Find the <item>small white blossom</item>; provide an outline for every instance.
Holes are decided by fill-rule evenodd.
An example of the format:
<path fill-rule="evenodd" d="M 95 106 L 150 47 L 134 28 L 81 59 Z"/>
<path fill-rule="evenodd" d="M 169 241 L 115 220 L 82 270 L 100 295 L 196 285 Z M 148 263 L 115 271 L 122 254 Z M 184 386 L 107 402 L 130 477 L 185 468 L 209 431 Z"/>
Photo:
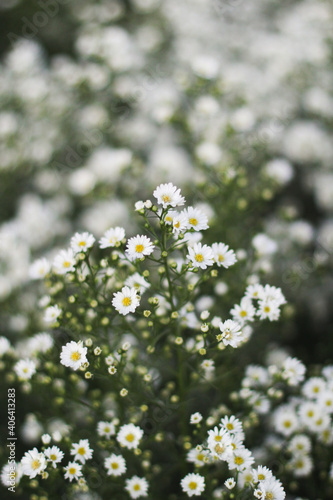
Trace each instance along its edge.
<path fill-rule="evenodd" d="M 136 288 L 129 288 L 128 286 L 124 286 L 120 292 L 114 293 L 113 297 L 112 304 L 115 308 L 121 315 L 126 315 L 135 312 L 136 308 L 140 305 L 140 299 L 137 293 Z"/>
<path fill-rule="evenodd" d="M 184 205 L 185 201 L 185 197 L 181 196 L 181 191 L 175 186 L 171 183 L 166 184 L 162 184 L 157 187 L 153 193 L 154 196 L 157 200 L 158 204 L 161 204 L 163 208 L 174 207 Z"/>
<path fill-rule="evenodd" d="M 102 238 L 99 241 L 99 245 L 101 249 L 112 247 L 114 247 L 122 242 L 122 241 L 125 237 L 125 232 L 124 228 L 120 227 L 116 226 L 118 227 L 108 229 L 104 234 Z"/>
<path fill-rule="evenodd" d="M 87 352 L 87 347 L 83 347 L 82 342 L 70 341 L 66 345 L 62 347 L 62 351 L 60 357 L 61 364 L 65 365 L 64 366 L 72 368 L 75 371 L 79 369 L 83 363 L 87 362 L 86 354 Z"/>
<path fill-rule="evenodd" d="M 71 239 L 70 245 L 74 253 L 85 252 L 90 248 L 92 247 L 95 241 L 95 239 L 93 235 L 87 232 L 83 232 L 85 233 L 75 233 L 75 234 Z"/>

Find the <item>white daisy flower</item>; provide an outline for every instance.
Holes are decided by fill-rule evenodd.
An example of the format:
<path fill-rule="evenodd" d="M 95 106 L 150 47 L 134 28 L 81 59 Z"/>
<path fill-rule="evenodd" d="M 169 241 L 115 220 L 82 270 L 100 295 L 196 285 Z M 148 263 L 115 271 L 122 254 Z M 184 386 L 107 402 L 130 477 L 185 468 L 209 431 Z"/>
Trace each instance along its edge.
<path fill-rule="evenodd" d="M 286 300 L 280 288 L 274 286 L 268 285 L 264 285 L 259 292 L 259 297 L 261 300 L 268 301 L 273 301 L 279 306 L 280 306 L 286 303 Z"/>
<path fill-rule="evenodd" d="M 113 434 L 114 436 L 116 432 L 115 428 L 115 425 L 111 422 L 99 421 L 97 427 L 97 431 L 98 435 L 102 437 L 105 436 L 108 440 Z"/>
<path fill-rule="evenodd" d="M 283 379 L 287 380 L 288 384 L 293 386 L 297 386 L 300 382 L 304 381 L 306 369 L 304 365 L 301 361 L 296 358 L 288 357 L 283 363 L 282 368 L 282 372 L 281 374 Z"/>
<path fill-rule="evenodd" d="M 29 476 L 30 480 L 34 478 L 45 469 L 47 465 L 46 460 L 44 454 L 39 452 L 36 447 L 31 450 L 27 451 L 21 461 L 22 469 L 22 474 Z"/>
<path fill-rule="evenodd" d="M 295 436 L 290 440 L 287 450 L 294 455 L 303 455 L 311 452 L 311 447 L 312 447 L 310 438 L 304 434 L 300 434 Z"/>
<path fill-rule="evenodd" d="M 207 445 L 212 454 L 214 458 L 217 458 L 221 460 L 226 460 L 233 451 L 231 440 L 229 433 L 225 429 L 214 427 L 214 429 L 208 431 Z"/>
<path fill-rule="evenodd" d="M 125 484 L 125 488 L 128 493 L 129 493 L 130 497 L 134 499 L 147 496 L 148 492 L 148 483 L 146 479 L 145 478 L 141 478 L 137 476 L 133 476 L 132 478 L 128 479 L 126 479 Z"/>
<path fill-rule="evenodd" d="M 279 306 L 277 302 L 273 300 L 259 300 L 258 305 L 258 309 L 257 314 L 261 320 L 269 318 L 268 319 L 271 321 L 277 321 L 279 318 L 280 314 L 280 310 Z"/>
<path fill-rule="evenodd" d="M 204 466 L 206 463 L 210 462 L 209 454 L 209 450 L 199 450 L 195 448 L 189 451 L 187 455 L 187 461 L 196 465 L 194 466 L 200 467 Z"/>
<path fill-rule="evenodd" d="M 279 480 L 273 477 L 269 478 L 262 482 L 262 486 L 265 492 L 265 499 L 276 500 L 284 500 L 286 495 L 282 486 Z"/>
<path fill-rule="evenodd" d="M 326 430 L 330 430 L 332 426 L 331 418 L 328 414 L 321 411 L 320 416 L 312 420 L 310 420 L 307 424 L 308 429 L 312 432 L 318 433 L 322 433 Z"/>
<path fill-rule="evenodd" d="M 58 274 L 66 274 L 66 273 L 74 271 L 76 262 L 72 248 L 67 250 L 61 250 L 57 256 L 55 258 L 53 264 L 54 271 Z"/>
<path fill-rule="evenodd" d="M 184 217 L 186 221 L 187 228 L 190 229 L 194 229 L 195 231 L 199 231 L 204 230 L 209 228 L 207 216 L 200 210 L 196 208 L 192 207 L 188 207 L 188 208 L 182 211 L 181 213 Z"/>
<path fill-rule="evenodd" d="M 128 277 L 124 283 L 124 284 L 130 288 L 135 288 L 141 295 L 151 286 L 149 282 L 144 279 L 140 274 L 136 272 L 133 275 Z"/>
<path fill-rule="evenodd" d="M 233 265 L 237 262 L 237 259 L 235 254 L 233 250 L 229 249 L 229 246 L 222 243 L 213 243 L 211 247 L 214 255 L 214 260 L 219 267 L 222 266 L 225 268 L 228 268 Z"/>
<path fill-rule="evenodd" d="M 234 478 L 228 478 L 224 483 L 224 484 L 227 488 L 227 489 L 231 490 L 232 489 L 236 486 L 236 482 Z"/>
<path fill-rule="evenodd" d="M 157 187 L 153 193 L 153 196 L 157 199 L 157 203 L 162 205 L 163 208 L 181 206 L 185 204 L 185 198 L 181 194 L 181 190 L 175 186 L 171 183 L 166 184 L 162 184 Z"/>
<path fill-rule="evenodd" d="M 66 471 L 64 477 L 65 479 L 69 479 L 71 483 L 73 479 L 77 480 L 81 477 L 83 476 L 81 469 L 82 469 L 82 465 L 79 464 L 74 462 L 69 462 L 67 466 L 63 468 Z"/>
<path fill-rule="evenodd" d="M 307 455 L 304 454 L 304 455 L 293 457 L 291 461 L 289 463 L 287 467 L 288 469 L 289 467 L 292 472 L 292 474 L 296 477 L 304 477 L 308 476 L 311 472 L 313 468 L 313 462 L 311 458 Z"/>
<path fill-rule="evenodd" d="M 130 288 L 126 285 L 122 290 L 113 294 L 112 304 L 115 308 L 120 314 L 125 315 L 135 312 L 136 308 L 140 305 L 140 298 L 137 294 L 136 288 Z"/>
<path fill-rule="evenodd" d="M 276 431 L 282 434 L 287 437 L 293 434 L 299 427 L 299 420 L 294 410 L 291 406 L 287 405 L 282 405 L 273 413 L 274 425 Z"/>
<path fill-rule="evenodd" d="M 50 306 L 45 310 L 44 315 L 44 321 L 48 323 L 52 323 L 56 322 L 57 318 L 59 317 L 62 312 L 62 309 L 57 305 L 53 305 L 55 306 Z"/>
<path fill-rule="evenodd" d="M 251 299 L 258 299 L 264 296 L 264 288 L 261 284 L 257 283 L 253 285 L 249 285 L 246 289 L 245 296 Z"/>
<path fill-rule="evenodd" d="M 310 377 L 304 384 L 302 388 L 302 394 L 306 396 L 307 398 L 312 399 L 318 399 L 318 398 L 326 389 L 326 382 L 323 378 L 319 377 Z"/>
<path fill-rule="evenodd" d="M 241 303 L 236 305 L 231 309 L 230 313 L 233 317 L 233 319 L 242 325 L 247 321 L 251 321 L 250 322 L 254 321 L 254 316 L 255 318 L 256 311 L 250 299 L 246 297 L 244 297 L 241 301 Z"/>
<path fill-rule="evenodd" d="M 107 474 L 113 476 L 119 476 L 125 473 L 126 471 L 126 463 L 123 457 L 120 455 L 111 454 L 109 457 L 105 458 L 104 463 L 104 465 L 107 470 Z"/>
<path fill-rule="evenodd" d="M 56 446 L 51 446 L 53 447 L 48 447 L 44 452 L 44 454 L 48 461 L 52 463 L 53 468 L 56 468 L 58 463 L 60 463 L 64 456 L 64 453 Z"/>
<path fill-rule="evenodd" d="M 312 424 L 315 420 L 319 418 L 322 413 L 322 411 L 317 402 L 312 401 L 308 401 L 303 403 L 298 407 L 298 414 L 303 424 L 308 426 Z"/>
<path fill-rule="evenodd" d="M 118 227 L 108 229 L 104 234 L 102 238 L 99 241 L 99 245 L 101 249 L 118 246 L 122 241 L 125 237 L 125 232 L 124 228 L 120 227 L 116 226 Z"/>
<path fill-rule="evenodd" d="M 17 362 L 14 366 L 14 370 L 18 377 L 22 380 L 29 380 L 36 371 L 36 366 L 35 362 L 29 359 L 22 359 Z"/>
<path fill-rule="evenodd" d="M 154 246 L 151 240 L 147 236 L 143 235 L 138 235 L 131 238 L 127 241 L 126 254 L 129 260 L 133 261 L 137 259 L 140 259 L 151 254 L 154 250 Z"/>
<path fill-rule="evenodd" d="M 29 275 L 31 279 L 35 279 L 35 280 L 44 278 L 50 271 L 51 269 L 51 265 L 47 259 L 45 258 L 40 258 L 32 263 L 29 269 Z"/>
<path fill-rule="evenodd" d="M 241 326 L 236 322 L 232 320 L 226 320 L 225 322 L 221 322 L 219 326 L 221 334 L 217 335 L 217 340 L 222 341 L 225 346 L 230 345 L 235 348 L 237 348 L 239 344 L 243 339 L 242 331 L 241 330 Z"/>
<path fill-rule="evenodd" d="M 74 253 L 85 252 L 90 248 L 92 247 L 95 241 L 95 240 L 94 236 L 90 233 L 86 232 L 82 233 L 77 232 L 71 239 L 70 246 Z"/>
<path fill-rule="evenodd" d="M 184 233 L 187 229 L 187 220 L 182 213 L 175 213 L 172 220 L 172 231 L 174 235 L 178 237 L 179 233 Z"/>
<path fill-rule="evenodd" d="M 63 346 L 62 347 L 62 351 L 60 355 L 60 361 L 64 366 L 72 368 L 75 371 L 79 369 L 83 363 L 87 362 L 87 358 L 86 355 L 87 351 L 87 347 L 83 347 L 81 340 L 78 342 L 72 341 Z"/>
<path fill-rule="evenodd" d="M 203 416 L 198 412 L 194 413 L 190 416 L 190 424 L 196 424 L 200 423 L 203 418 Z"/>
<path fill-rule="evenodd" d="M 239 448 L 231 455 L 227 458 L 229 469 L 231 470 L 235 469 L 239 471 L 242 471 L 248 468 L 254 463 L 254 459 L 250 451 L 244 447 L 245 448 Z"/>
<path fill-rule="evenodd" d="M 319 396 L 317 401 L 318 401 L 319 406 L 326 412 L 332 415 L 333 411 L 333 392 L 326 390 L 328 391 L 323 391 Z"/>
<path fill-rule="evenodd" d="M 261 483 L 259 483 L 258 488 L 254 489 L 253 493 L 255 498 L 257 498 L 259 500 L 264 500 L 265 496 L 265 492 Z"/>
<path fill-rule="evenodd" d="M 0 480 L 1 478 L 1 482 L 6 488 L 13 486 L 14 481 L 16 486 L 18 485 L 22 476 L 22 468 L 21 463 L 15 463 L 6 463 L 3 467 L 1 471 Z"/>
<path fill-rule="evenodd" d="M 188 247 L 188 255 L 185 257 L 192 263 L 195 268 L 207 269 L 207 266 L 210 266 L 214 264 L 214 258 L 212 250 L 208 245 L 202 245 L 201 243 L 197 243 L 192 247 Z"/>
<path fill-rule="evenodd" d="M 243 431 L 242 422 L 233 415 L 229 416 L 231 417 L 226 416 L 221 419 L 221 424 L 220 422 L 221 427 L 225 429 L 230 433 L 237 436 L 241 439 L 244 440 L 245 436 Z"/>
<path fill-rule="evenodd" d="M 139 427 L 131 423 L 132 424 L 126 424 L 122 426 L 119 430 L 116 438 L 120 445 L 129 449 L 136 449 L 138 446 L 143 435 L 143 430 Z"/>
<path fill-rule="evenodd" d="M 90 447 L 88 439 L 82 439 L 77 443 L 72 443 L 72 448 L 70 452 L 71 455 L 74 455 L 74 461 L 79 461 L 83 464 L 85 464 L 86 460 L 92 459 L 93 451 Z"/>
<path fill-rule="evenodd" d="M 181 485 L 182 489 L 189 497 L 196 496 L 200 496 L 201 494 L 205 489 L 205 481 L 204 477 L 196 473 L 190 473 L 185 476 L 181 481 Z"/>
<path fill-rule="evenodd" d="M 33 336 L 28 342 L 28 348 L 29 352 L 34 353 L 45 353 L 53 347 L 54 341 L 50 334 L 49 334 L 45 332 L 41 332 Z"/>
<path fill-rule="evenodd" d="M 273 475 L 271 471 L 265 466 L 258 466 L 257 469 L 254 469 L 252 470 L 253 474 L 253 482 L 255 483 L 259 482 L 264 481 L 273 477 Z"/>
<path fill-rule="evenodd" d="M 258 365 L 248 365 L 245 372 L 246 376 L 241 383 L 245 387 L 256 387 L 265 385 L 269 382 L 269 377 L 268 370 Z"/>

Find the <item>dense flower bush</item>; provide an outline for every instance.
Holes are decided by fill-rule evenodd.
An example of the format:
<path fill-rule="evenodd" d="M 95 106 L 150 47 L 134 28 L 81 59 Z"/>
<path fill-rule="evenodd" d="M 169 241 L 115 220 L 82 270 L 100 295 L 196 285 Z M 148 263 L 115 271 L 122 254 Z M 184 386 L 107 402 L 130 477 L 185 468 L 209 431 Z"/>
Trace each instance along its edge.
<path fill-rule="evenodd" d="M 309 0 L 247 4 L 239 1 L 163 0 L 3 1 L 1 8 L 0 113 L 0 343 L 1 395 L 10 402 L 1 409 L 1 497 L 29 499 L 62 498 L 188 498 L 251 498 L 299 500 L 330 499 L 333 495 L 332 410 L 332 359 L 331 312 L 333 223 L 332 182 L 332 10 L 330 2 Z M 7 432 L 15 433 L 15 467 L 8 461 Z"/>

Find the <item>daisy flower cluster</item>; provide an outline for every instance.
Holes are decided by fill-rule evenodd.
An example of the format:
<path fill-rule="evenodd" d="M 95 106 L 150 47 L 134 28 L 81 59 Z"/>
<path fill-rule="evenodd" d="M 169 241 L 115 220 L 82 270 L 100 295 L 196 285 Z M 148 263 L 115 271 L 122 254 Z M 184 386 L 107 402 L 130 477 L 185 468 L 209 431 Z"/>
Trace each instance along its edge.
<path fill-rule="evenodd" d="M 332 465 L 327 451 L 331 448 L 333 442 L 332 407 L 333 402 L 332 381 L 333 370 L 331 365 L 323 367 L 320 373 L 306 378 L 306 368 L 299 359 L 286 356 L 277 365 L 271 364 L 267 367 L 256 365 L 248 365 L 238 396 L 259 418 L 256 425 L 262 425 L 267 427 L 265 433 L 271 437 L 264 440 L 261 453 L 265 456 L 271 453 L 284 457 L 281 463 L 281 477 L 287 480 L 291 477 L 295 480 L 310 480 L 316 472 L 317 465 L 321 459 L 320 471 L 325 470 L 325 474 L 328 478 Z"/>
<path fill-rule="evenodd" d="M 271 470 L 264 466 L 259 466 L 253 469 L 254 458 L 250 450 L 245 447 L 244 443 L 245 435 L 241 421 L 233 415 L 223 417 L 220 421 L 219 425 L 208 431 L 208 436 L 206 441 L 189 452 L 187 456 L 187 461 L 193 462 L 196 467 L 211 466 L 219 467 L 219 461 L 225 462 L 230 473 L 236 475 L 228 478 L 224 481 L 224 488 L 215 492 L 219 494 L 225 491 L 232 490 L 235 495 L 247 492 L 246 498 L 254 498 L 280 500 L 284 500 L 286 495 L 281 483 L 273 474 Z M 197 473 L 190 473 L 181 480 L 181 484 L 182 490 L 190 497 L 195 496 L 199 496 L 205 491 L 205 477 Z"/>
<path fill-rule="evenodd" d="M 179 402 L 185 405 L 189 394 L 202 384 L 213 383 L 221 371 L 225 346 L 238 347 L 249 339 L 255 320 L 269 319 L 275 321 L 285 300 L 280 289 L 266 285 L 249 286 L 239 305 L 231 306 L 202 293 L 201 289 L 231 270 L 237 262 L 236 252 L 224 243 L 202 243 L 203 233 L 208 227 L 208 217 L 201 208 L 188 207 L 179 187 L 170 183 L 158 185 L 153 194 L 154 201 L 137 202 L 135 209 L 143 220 L 145 232 L 130 237 L 122 226 L 110 227 L 98 240 L 90 233 L 75 233 L 71 240 L 69 249 L 58 252 L 50 266 L 44 258 L 40 259 L 41 266 L 47 271 L 44 276 L 45 293 L 38 305 L 45 326 L 53 331 L 53 338 L 46 332 L 38 334 L 21 348 L 27 356 L 15 360 L 13 371 L 24 392 L 30 393 L 35 383 L 45 395 L 49 387 L 55 395 L 53 404 L 64 409 L 68 406 L 77 425 L 82 426 L 76 416 L 80 404 L 79 414 L 88 432 L 85 437 L 76 439 L 76 428 L 63 419 L 50 431 L 35 418 L 27 423 L 27 431 L 42 440 L 42 447 L 36 446 L 26 452 L 20 463 L 22 477 L 19 484 L 25 484 L 25 480 L 53 479 L 58 472 L 72 490 L 89 491 L 89 478 L 98 464 L 100 474 L 110 481 L 110 488 L 120 488 L 131 498 L 146 497 L 162 479 L 160 468 L 154 465 L 154 454 L 166 445 L 169 425 L 175 442 L 188 424 L 184 411 L 179 411 Z M 187 461 L 198 467 L 224 461 L 230 470 L 240 474 L 253 465 L 253 456 L 243 443 L 245 437 L 240 419 L 226 417 L 208 433 L 208 438 L 202 445 L 188 449 Z M 207 482 L 205 477 L 194 472 L 183 477 L 178 489 L 190 496 L 205 494 Z M 188 423 L 194 429 L 202 424 L 203 418 L 200 412 L 195 412 Z M 176 367 L 177 383 L 165 372 L 167 365 Z M 237 476 L 228 479 L 226 488 L 238 487 Z M 100 417 L 94 429 L 91 408 L 98 410 Z M 292 381 L 292 366 L 286 366 L 284 380 Z M 3 354 L 11 357 L 11 345 L 3 341 Z M 275 313 L 263 315 L 263 307 L 270 307 Z M 228 311 L 233 319 L 221 319 Z M 150 446 L 151 437 L 156 445 Z M 221 317 L 213 314 L 222 311 Z"/>

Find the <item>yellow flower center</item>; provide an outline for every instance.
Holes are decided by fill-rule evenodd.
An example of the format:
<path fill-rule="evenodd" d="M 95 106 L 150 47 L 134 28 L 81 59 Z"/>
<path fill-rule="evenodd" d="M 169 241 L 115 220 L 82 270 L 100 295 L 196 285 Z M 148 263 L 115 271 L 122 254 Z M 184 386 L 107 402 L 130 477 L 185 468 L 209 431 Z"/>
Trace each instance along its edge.
<path fill-rule="evenodd" d="M 116 470 L 117 469 L 119 468 L 119 464 L 117 462 L 113 462 L 111 465 L 112 469 Z"/>
<path fill-rule="evenodd" d="M 265 478 L 266 477 L 262 474 L 258 474 L 258 479 L 259 481 L 263 481 Z"/>
<path fill-rule="evenodd" d="M 79 244 L 80 247 L 84 247 L 86 244 L 86 242 L 84 241 L 80 241 Z"/>
<path fill-rule="evenodd" d="M 110 428 L 109 427 L 105 427 L 104 430 L 104 432 L 108 433 L 109 431 L 110 433 Z"/>
<path fill-rule="evenodd" d="M 309 410 L 307 414 L 308 416 L 309 417 L 313 417 L 314 415 L 314 413 L 311 409 L 310 412 Z"/>
<path fill-rule="evenodd" d="M 169 195 L 163 195 L 162 198 L 163 202 L 164 202 L 166 203 L 171 201 L 171 199 Z"/>
<path fill-rule="evenodd" d="M 198 262 L 203 262 L 204 258 L 202 254 L 196 254 L 195 256 L 195 260 Z"/>
<path fill-rule="evenodd" d="M 65 268 L 69 268 L 71 264 L 70 263 L 69 261 L 64 261 L 63 265 Z"/>
<path fill-rule="evenodd" d="M 191 481 L 188 486 L 191 490 L 195 490 L 197 487 L 197 483 L 195 481 Z"/>
<path fill-rule="evenodd" d="M 218 259 L 219 262 L 223 262 L 225 259 L 223 255 L 221 254 L 219 254 Z"/>
<path fill-rule="evenodd" d="M 126 436 L 126 440 L 129 442 L 133 442 L 135 438 L 134 434 L 131 433 Z"/>
<path fill-rule="evenodd" d="M 128 307 L 126 306 L 130 306 L 132 301 L 131 300 L 129 297 L 124 297 L 122 301 L 123 306 Z"/>
<path fill-rule="evenodd" d="M 189 221 L 190 224 L 194 226 L 196 226 L 198 224 L 198 220 L 194 218 L 190 218 Z"/>
<path fill-rule="evenodd" d="M 85 454 L 85 448 L 84 447 L 80 447 L 78 450 L 78 454 L 83 455 Z"/>
<path fill-rule="evenodd" d="M 313 388 L 313 392 L 316 393 L 320 392 L 319 391 L 319 387 L 317 386 L 316 386 Z"/>
<path fill-rule="evenodd" d="M 51 454 L 50 457 L 51 460 L 55 461 L 57 458 L 58 457 L 54 454 Z"/>
<path fill-rule="evenodd" d="M 69 470 L 69 472 L 72 476 L 73 475 L 76 473 L 76 469 L 73 467 L 72 466 Z"/>
<path fill-rule="evenodd" d="M 284 422 L 283 425 L 287 428 L 291 427 L 291 422 L 288 420 Z"/>
<path fill-rule="evenodd" d="M 238 456 L 236 456 L 235 459 L 235 463 L 238 465 L 240 465 L 244 463 L 244 459 L 242 457 Z"/>
<path fill-rule="evenodd" d="M 214 449 L 215 449 L 216 453 L 221 454 L 225 449 L 224 447 L 220 446 L 220 444 L 217 444 Z"/>
<path fill-rule="evenodd" d="M 204 454 L 198 454 L 197 456 L 197 460 L 202 461 L 204 458 Z"/>
<path fill-rule="evenodd" d="M 246 317 L 247 316 L 247 312 L 244 310 L 243 309 L 240 313 L 241 318 L 242 317 Z"/>
<path fill-rule="evenodd" d="M 274 500 L 273 494 L 271 492 L 267 492 L 269 493 L 266 493 L 265 500 Z"/>
<path fill-rule="evenodd" d="M 171 216 L 169 215 L 168 214 L 165 218 L 165 221 L 172 222 L 173 220 Z"/>
<path fill-rule="evenodd" d="M 135 484 L 133 487 L 134 491 L 140 491 L 140 489 L 141 489 L 139 484 Z"/>
<path fill-rule="evenodd" d="M 40 466 L 40 461 L 38 459 L 34 459 L 36 460 L 33 460 L 32 465 L 31 465 L 33 470 L 35 470 L 39 468 Z"/>
<path fill-rule="evenodd" d="M 270 312 L 270 307 L 269 306 L 265 306 L 264 310 L 266 313 Z"/>
<path fill-rule="evenodd" d="M 178 220 L 174 225 L 175 228 L 179 228 L 180 227 L 180 223 Z"/>
<path fill-rule="evenodd" d="M 228 430 L 233 430 L 234 428 L 233 424 L 232 423 L 228 423 L 226 426 Z"/>
<path fill-rule="evenodd" d="M 218 435 L 216 437 L 215 435 L 215 440 L 216 442 L 220 442 L 222 439 L 222 437 Z"/>
<path fill-rule="evenodd" d="M 142 253 L 144 249 L 144 246 L 142 244 L 138 244 L 137 246 L 136 244 L 135 251 L 138 253 Z"/>
<path fill-rule="evenodd" d="M 79 352 L 77 350 L 75 353 L 74 351 L 71 355 L 71 359 L 74 361 L 76 361 L 80 360 L 81 356 Z"/>

